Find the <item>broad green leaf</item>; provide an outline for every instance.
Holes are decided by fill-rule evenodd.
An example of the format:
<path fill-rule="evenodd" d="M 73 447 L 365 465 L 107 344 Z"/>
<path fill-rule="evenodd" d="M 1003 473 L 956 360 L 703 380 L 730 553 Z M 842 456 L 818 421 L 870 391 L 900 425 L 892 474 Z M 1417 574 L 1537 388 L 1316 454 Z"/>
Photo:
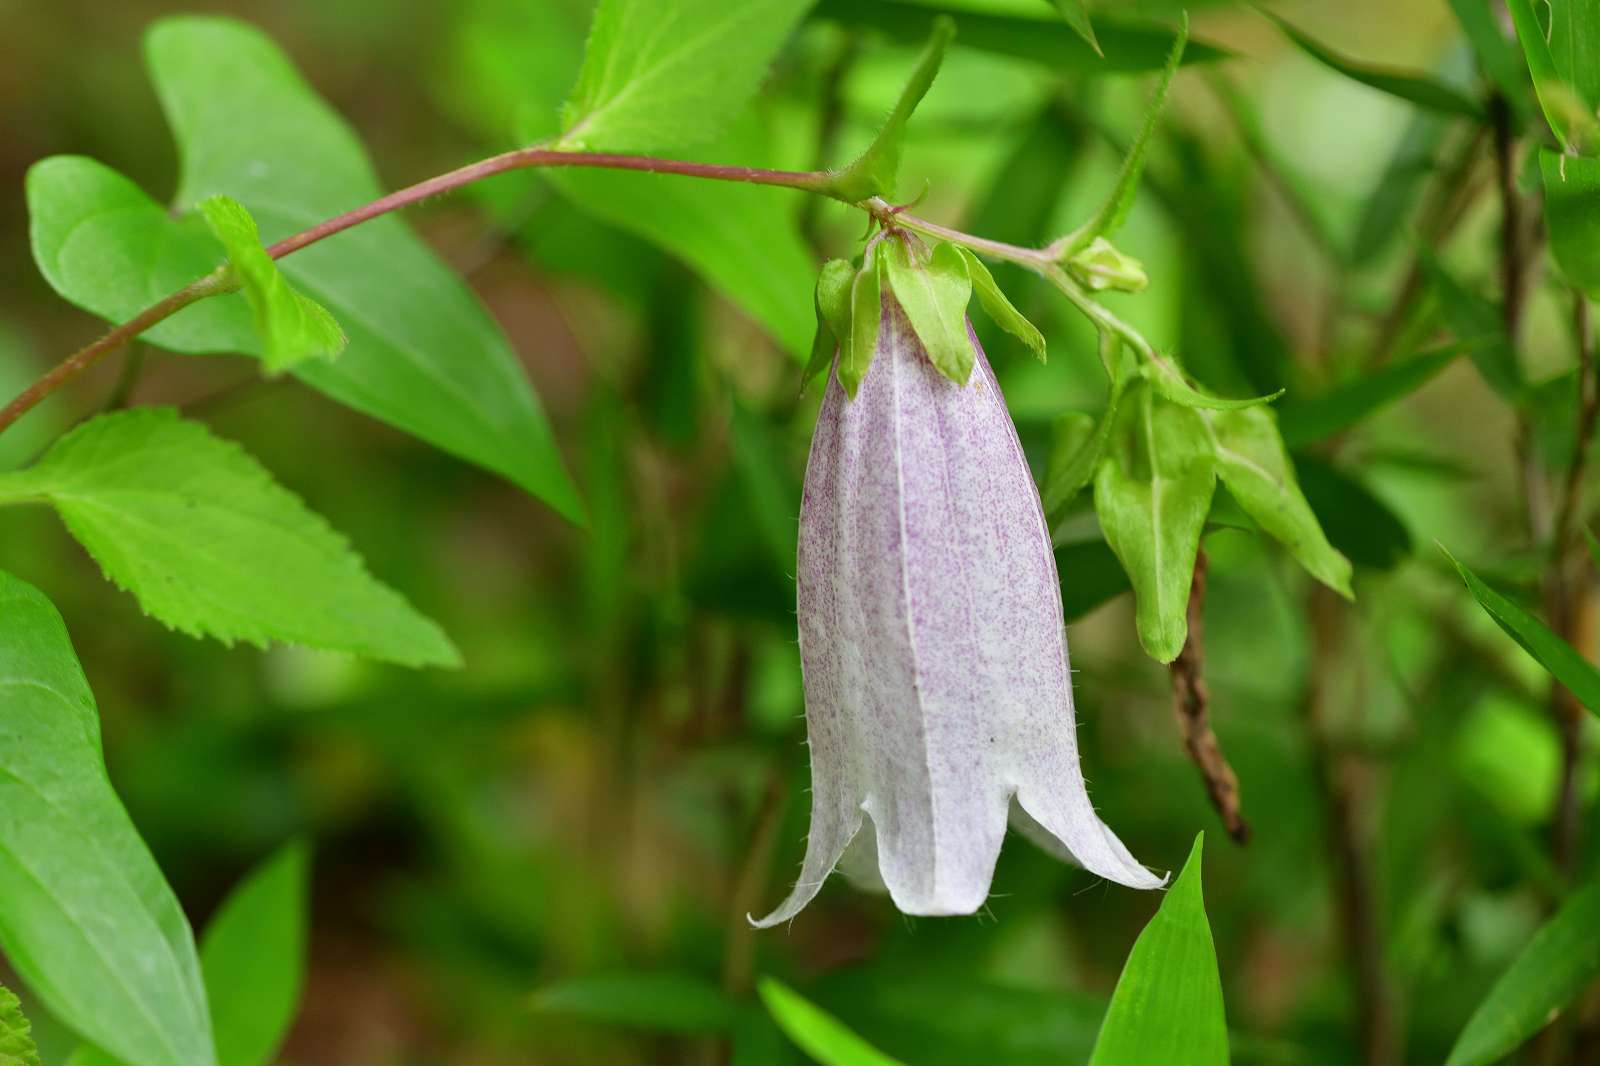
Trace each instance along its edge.
<path fill-rule="evenodd" d="M 954 33 L 954 21 L 942 16 L 934 19 L 931 35 L 923 53 L 886 120 L 872 141 L 857 159 L 843 168 L 829 175 L 825 188 L 828 193 L 842 200 L 853 203 L 877 196 L 893 198 L 907 125 L 914 111 L 932 85 Z"/>
<path fill-rule="evenodd" d="M 276 1053 L 297 1012 L 305 977 L 309 867 L 308 849 L 301 843 L 290 843 L 255 869 L 232 891 L 203 933 L 200 949 L 202 971 L 210 1004 L 219 1066 L 269 1066 Z"/>
<path fill-rule="evenodd" d="M 89 159 L 56 156 L 31 168 L 27 182 L 33 249 L 42 274 L 63 297 L 105 318 L 122 321 L 217 265 L 216 243 L 192 207 L 213 194 L 234 197 L 251 213 L 269 244 L 368 201 L 383 191 L 358 141 L 342 119 L 317 97 L 274 43 L 246 24 L 221 18 L 184 16 L 159 21 L 145 38 L 148 66 L 177 141 L 182 167 L 175 217 L 126 179 Z M 508 342 L 471 292 L 397 217 L 384 216 L 282 259 L 279 267 L 291 283 L 332 312 L 349 336 L 349 347 L 336 360 L 310 360 L 289 372 L 335 399 L 506 477 L 576 521 L 582 506 L 562 464 L 546 419 Z M 261 351 L 245 299 L 236 295 L 205 300 L 146 333 L 146 340 L 182 352 Z"/>
<path fill-rule="evenodd" d="M 1300 453 L 1294 458 L 1302 491 L 1330 543 L 1355 565 L 1383 570 L 1393 568 L 1412 554 L 1413 546 L 1410 531 L 1389 506 L 1353 477 L 1312 454 Z"/>
<path fill-rule="evenodd" d="M 1173 32 L 1136 21 L 1119 21 L 1102 14 L 1096 17 L 1095 30 L 1100 53 L 1058 18 L 1034 18 L 976 12 L 968 6 L 942 6 L 905 0 L 818 0 L 814 17 L 848 26 L 871 29 L 908 44 L 927 39 L 935 19 L 942 13 L 955 18 L 957 25 L 956 45 L 1039 64 L 1054 74 L 1075 73 L 1094 75 L 1161 70 L 1175 40 Z M 1186 62 L 1214 60 L 1228 54 L 1217 46 L 1196 42 L 1186 49 Z"/>
<path fill-rule="evenodd" d="M 1041 362 L 1046 361 L 1046 347 L 1043 335 L 1010 301 L 999 287 L 985 264 L 967 248 L 958 249 L 967 266 L 972 287 L 985 311 L 996 324 L 1025 344 Z"/>
<path fill-rule="evenodd" d="M 1149 1066 L 1156 1063 L 1183 1063 L 1187 1066 L 1225 1066 L 1229 1061 L 1229 1042 L 1217 958 L 1204 906 L 1201 874 L 1203 834 L 1198 835 L 1181 873 L 1163 898 L 1160 908 L 1135 941 L 1115 989 L 1090 1060 L 1090 1066 Z"/>
<path fill-rule="evenodd" d="M 1181 651 L 1187 635 L 1187 604 L 1199 542 L 1215 486 L 1214 458 L 1207 426 L 1195 410 L 1162 401 L 1146 386 L 1134 385 L 1121 403 L 1111 443 L 1095 477 L 1095 508 L 1104 537 L 1126 570 L 1136 594 L 1136 626 L 1145 651 L 1160 662 L 1170 662 Z"/>
<path fill-rule="evenodd" d="M 1420 260 L 1437 296 L 1440 309 L 1446 324 L 1468 351 L 1484 380 L 1503 398 L 1513 403 L 1519 403 L 1526 397 L 1527 385 L 1514 349 L 1506 335 L 1500 314 L 1494 304 L 1462 284 L 1432 254 L 1424 253 Z"/>
<path fill-rule="evenodd" d="M 113 583 L 136 595 L 145 611 L 167 625 L 191 635 L 266 644 L 273 640 L 353 653 L 409 665 L 456 665 L 459 656 L 443 633 L 391 589 L 375 580 L 342 538 L 237 445 L 215 437 L 200 423 L 182 420 L 171 409 L 142 408 L 95 417 L 59 440 L 33 467 L 0 476 L 0 502 L 48 501 Z"/>
<path fill-rule="evenodd" d="M 1096 38 L 1087 5 L 1085 0 L 1053 0 L 1063 20 L 1099 54 L 1100 46 Z"/>
<path fill-rule="evenodd" d="M 1565 83 L 1573 88 L 1591 115 L 1600 104 L 1600 9 L 1590 0 L 1545 0 L 1550 16 L 1548 39 L 1551 57 L 1558 74 Z"/>
<path fill-rule="evenodd" d="M 1060 258 L 1064 259 L 1088 247 L 1096 238 L 1113 236 L 1121 227 L 1133 202 L 1144 168 L 1149 145 L 1164 107 L 1174 75 L 1183 58 L 1188 39 L 1188 20 L 1186 12 L 1182 17 L 1177 35 L 1172 44 L 1155 90 L 1148 105 L 1139 131 L 1127 152 L 1109 195 L 1087 222 L 1064 239 Z"/>
<path fill-rule="evenodd" d="M 1270 19 L 1300 48 L 1317 61 L 1344 76 L 1382 92 L 1435 112 L 1477 118 L 1482 117 L 1482 110 L 1478 103 L 1447 84 L 1426 76 L 1393 71 L 1355 61 L 1330 50 L 1277 16 L 1263 9 L 1263 13 Z"/>
<path fill-rule="evenodd" d="M 596 7 L 579 79 L 562 113 L 563 131 L 556 145 L 571 150 L 648 152 L 681 148 L 716 137 L 749 102 L 774 57 L 812 0 L 752 0 L 731 4 L 718 0 L 602 0 Z"/>
<path fill-rule="evenodd" d="M 14 969 L 47 1009 L 69 1028 L 131 1066 L 216 1066 L 205 992 L 190 928 L 178 903 L 111 786 L 104 766 L 96 705 L 59 614 L 42 594 L 21 580 L 0 571 L 0 812 L 0 946 Z"/>
<path fill-rule="evenodd" d="M 976 357 L 966 320 L 966 309 L 971 297 L 972 285 L 965 261 L 956 245 L 940 242 L 929 254 L 912 248 L 908 241 L 890 238 L 880 245 L 888 280 L 895 297 L 935 368 L 959 386 L 968 382 Z"/>
<path fill-rule="evenodd" d="M 1472 595 L 1491 618 L 1561 684 L 1567 687 L 1578 700 L 1592 712 L 1600 713 L 1600 672 L 1569 644 L 1526 610 L 1491 588 L 1441 546 L 1441 550 L 1455 567 Z"/>
<path fill-rule="evenodd" d="M 1529 0 L 1506 0 L 1541 108 L 1552 131 L 1566 152 L 1581 155 L 1593 154 L 1600 146 L 1600 124 L 1591 105 L 1585 103 L 1577 88 L 1564 78 L 1552 52 L 1551 44 Z"/>
<path fill-rule="evenodd" d="M 1202 414 L 1212 433 L 1217 475 L 1243 509 L 1266 532 L 1282 543 L 1309 573 L 1347 598 L 1352 598 L 1350 562 L 1330 544 L 1296 480 L 1294 467 L 1285 449 L 1273 411 L 1263 407 Z"/>
<path fill-rule="evenodd" d="M 829 367 L 836 352 L 849 332 L 851 288 L 855 275 L 855 267 L 846 259 L 833 259 L 825 263 L 819 275 L 815 289 L 816 331 L 809 360 L 802 374 L 802 386 Z"/>
<path fill-rule="evenodd" d="M 1476 1009 L 1451 1050 L 1446 1066 L 1481 1066 L 1500 1061 L 1550 1022 L 1600 975 L 1600 884 L 1592 883 L 1570 895 L 1554 916 L 1544 924 L 1501 976 Z"/>
<path fill-rule="evenodd" d="M 1377 411 L 1409 395 L 1427 383 L 1466 350 L 1466 345 L 1458 342 L 1434 348 L 1410 358 L 1391 363 L 1369 374 L 1304 401 L 1285 404 L 1278 409 L 1278 424 L 1285 445 L 1292 449 L 1323 440 L 1358 424 Z"/>
<path fill-rule="evenodd" d="M 206 199 L 196 205 L 213 233 L 225 249 L 233 278 L 251 307 L 262 351 L 262 360 L 269 373 L 281 371 L 307 358 L 336 356 L 348 343 L 340 326 L 327 310 L 292 287 L 262 246 L 255 221 L 240 203 L 220 194 Z"/>
<path fill-rule="evenodd" d="M 1546 228 L 1555 259 L 1569 280 L 1592 298 L 1600 298 L 1600 159 L 1566 156 L 1547 150 L 1540 150 L 1539 159 L 1543 179 Z"/>
<path fill-rule="evenodd" d="M 673 1033 L 725 1033 L 733 1026 L 737 1008 L 715 984 L 687 973 L 631 971 L 574 978 L 554 984 L 535 994 L 533 1007 L 540 1012 L 573 1017 L 596 1023 L 646 1031 Z"/>
<path fill-rule="evenodd" d="M 835 1018 L 773 978 L 763 978 L 759 984 L 759 994 L 773 1018 L 791 1040 L 822 1066 L 899 1066 L 898 1061 L 880 1052 L 847 1028 Z"/>
<path fill-rule="evenodd" d="M 0 1066 L 42 1066 L 32 1034 L 30 1023 L 22 1011 L 20 1001 L 9 989 L 0 985 Z"/>
<path fill-rule="evenodd" d="M 851 321 L 847 344 L 842 346 L 837 371 L 840 383 L 852 399 L 869 368 L 876 350 L 882 319 L 882 289 L 885 271 L 885 249 L 880 245 L 856 274 L 851 289 Z"/>

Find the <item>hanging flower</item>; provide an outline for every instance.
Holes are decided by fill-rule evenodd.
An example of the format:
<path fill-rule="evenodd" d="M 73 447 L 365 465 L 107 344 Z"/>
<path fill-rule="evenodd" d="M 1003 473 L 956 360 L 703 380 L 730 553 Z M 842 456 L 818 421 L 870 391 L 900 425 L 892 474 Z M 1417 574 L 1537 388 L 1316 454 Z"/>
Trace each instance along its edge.
<path fill-rule="evenodd" d="M 841 858 L 851 879 L 886 888 L 899 910 L 914 915 L 968 915 L 984 904 L 1008 822 L 1094 874 L 1131 887 L 1156 888 L 1164 881 L 1139 864 L 1093 810 L 1080 769 L 1058 576 L 1039 496 L 992 371 L 964 315 L 965 296 L 954 309 L 970 350 L 968 383 L 953 381 L 945 359 L 936 367 L 919 335 L 930 335 L 894 295 L 904 288 L 893 264 L 875 271 L 870 258 L 858 277 L 854 314 L 859 328 L 863 277 L 876 318 L 881 281 L 881 322 L 866 360 L 857 351 L 854 398 L 831 373 L 811 447 L 799 520 L 798 613 L 812 770 L 812 825 L 802 872 L 790 896 L 757 926 L 788 921 L 810 901 Z M 836 368 L 852 360 L 848 338 Z"/>

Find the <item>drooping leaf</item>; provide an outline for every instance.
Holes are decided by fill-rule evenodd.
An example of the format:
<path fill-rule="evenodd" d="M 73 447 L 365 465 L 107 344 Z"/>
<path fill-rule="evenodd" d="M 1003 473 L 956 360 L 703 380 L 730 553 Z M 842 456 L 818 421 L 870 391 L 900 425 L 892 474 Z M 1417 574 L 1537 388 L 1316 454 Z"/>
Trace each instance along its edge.
<path fill-rule="evenodd" d="M 232 275 L 252 309 L 256 331 L 261 342 L 262 360 L 269 373 L 279 372 L 305 359 L 336 356 L 348 342 L 333 315 L 315 301 L 294 289 L 262 246 L 255 221 L 240 203 L 220 194 L 201 201 L 196 207 L 227 254 Z"/>
<path fill-rule="evenodd" d="M 1170 662 L 1181 651 L 1187 635 L 1186 609 L 1199 542 L 1216 483 L 1209 431 L 1197 411 L 1158 399 L 1147 386 L 1134 385 L 1121 402 L 1110 445 L 1095 477 L 1095 509 L 1106 539 L 1131 580 L 1136 596 L 1136 627 L 1145 651 L 1160 662 Z"/>
<path fill-rule="evenodd" d="M 1139 365 L 1140 374 L 1161 396 L 1175 404 L 1194 409 L 1224 411 L 1245 409 L 1270 403 L 1281 395 L 1283 390 L 1266 395 L 1241 399 L 1230 399 L 1216 396 L 1193 385 L 1176 365 L 1166 357 L 1144 358 Z"/>
<path fill-rule="evenodd" d="M 841 348 L 837 372 L 841 385 L 852 399 L 867 372 L 875 353 L 882 319 L 882 291 L 885 272 L 885 251 L 880 245 L 856 274 L 851 286 L 851 321 L 847 344 Z"/>
<path fill-rule="evenodd" d="M 816 331 L 809 360 L 802 374 L 802 385 L 806 384 L 829 367 L 836 351 L 849 335 L 851 286 L 855 276 L 855 267 L 846 259 L 833 259 L 825 263 L 819 275 L 815 291 Z"/>
<path fill-rule="evenodd" d="M 1181 873 L 1163 898 L 1159 910 L 1138 937 L 1122 971 L 1090 1060 L 1090 1066 L 1147 1066 L 1154 1063 L 1184 1063 L 1188 1066 L 1225 1066 L 1229 1061 L 1229 1042 L 1217 958 L 1204 905 L 1201 875 L 1203 836 L 1198 835 Z"/>
<path fill-rule="evenodd" d="M 996 324 L 1025 344 L 1041 362 L 1046 361 L 1046 348 L 1043 335 L 1011 302 L 999 287 L 985 264 L 968 249 L 958 248 L 966 263 L 972 287 L 985 311 Z"/>
<path fill-rule="evenodd" d="M 1501 317 L 1495 305 L 1460 282 L 1431 254 L 1424 253 L 1420 260 L 1438 298 L 1440 310 L 1448 327 L 1464 345 L 1485 381 L 1503 398 L 1515 404 L 1525 398 L 1527 385 L 1515 352 L 1505 332 Z"/>
<path fill-rule="evenodd" d="M 61 439 L 32 467 L 0 476 L 0 502 L 47 501 L 113 582 L 134 594 L 148 614 L 182 632 L 264 645 L 273 639 L 412 665 L 456 665 L 458 655 L 438 626 L 415 611 L 400 595 L 374 579 L 341 537 L 238 446 L 215 437 L 200 423 L 182 420 L 171 409 L 142 408 L 95 417 Z"/>
<path fill-rule="evenodd" d="M 252 871 L 225 900 L 203 934 L 200 950 L 202 971 L 210 1004 L 219 1066 L 269 1066 L 298 1010 L 306 967 L 307 913 L 309 858 L 306 845 L 292 842 Z"/>
<path fill-rule="evenodd" d="M 900 1066 L 899 1062 L 882 1053 L 851 1031 L 835 1018 L 778 981 L 765 977 L 759 984 L 759 993 L 769 1012 L 785 1034 L 822 1066 Z"/>
<path fill-rule="evenodd" d="M 1578 89 L 1564 77 L 1552 51 L 1551 44 L 1529 0 L 1506 0 L 1538 99 L 1546 120 L 1565 152 L 1580 155 L 1594 154 L 1600 147 L 1600 118 L 1596 117 L 1593 104 L 1586 104 Z"/>
<path fill-rule="evenodd" d="M 733 1025 L 737 1011 L 735 1006 L 715 984 L 688 973 L 630 971 L 574 978 L 546 987 L 534 996 L 533 1007 L 540 1012 L 577 1018 L 596 1023 L 646 1031 L 673 1033 L 727 1033 Z"/>
<path fill-rule="evenodd" d="M 103 762 L 97 708 L 60 616 L 41 592 L 0 571 L 0 811 L 0 946 L 14 969 L 50 1012 L 80 1036 L 108 1050 L 129 1066 L 216 1066 L 205 992 L 190 928 L 178 903 L 111 786 Z"/>
<path fill-rule="evenodd" d="M 1547 1025 L 1600 974 L 1600 884 L 1592 883 L 1573 893 L 1512 962 L 1476 1009 L 1452 1048 L 1446 1066 L 1482 1066 L 1499 1061 Z"/>
<path fill-rule="evenodd" d="M 1569 644 L 1530 613 L 1505 596 L 1491 588 L 1441 546 L 1441 550 L 1455 567 L 1472 595 L 1491 618 L 1548 672 L 1592 712 L 1600 714 L 1600 670 L 1586 660 Z"/>
<path fill-rule="evenodd" d="M 1086 0 L 1053 0 L 1063 20 L 1089 44 L 1099 54 L 1100 46 L 1096 39 Z"/>
<path fill-rule="evenodd" d="M 1324 440 L 1363 421 L 1377 411 L 1409 395 L 1430 381 L 1468 348 L 1466 344 L 1455 342 L 1389 364 L 1372 373 L 1304 401 L 1284 404 L 1278 411 L 1278 424 L 1285 445 L 1292 449 Z"/>
<path fill-rule="evenodd" d="M 0 985 L 0 1066 L 42 1066 L 32 1034 L 30 1023 L 22 1011 L 20 1002 L 14 993 Z"/>
<path fill-rule="evenodd" d="M 243 23 L 214 17 L 177 17 L 158 22 L 145 40 L 149 70 L 177 140 L 183 164 L 176 217 L 117 173 L 83 158 L 56 157 L 29 171 L 27 186 L 34 254 L 43 275 L 63 297 L 110 320 L 127 320 L 152 302 L 151 295 L 175 290 L 216 265 L 216 245 L 192 207 L 212 194 L 231 195 L 248 209 L 270 243 L 378 197 L 382 191 L 363 150 L 343 120 L 315 95 L 272 41 Z M 337 316 L 351 342 L 338 359 L 301 362 L 289 372 L 339 401 L 509 478 L 572 519 L 581 517 L 581 503 L 562 465 L 546 419 L 508 343 L 473 295 L 397 217 L 376 219 L 280 261 L 286 278 Z M 183 352 L 260 351 L 244 298 L 224 295 L 197 304 L 149 331 L 146 340 Z"/>
<path fill-rule="evenodd" d="M 1379 91 L 1435 112 L 1477 118 L 1482 117 L 1482 109 L 1476 102 L 1451 86 L 1428 76 L 1394 71 L 1359 62 L 1338 54 L 1297 29 L 1281 18 L 1263 9 L 1263 13 L 1270 19 L 1300 48 L 1314 59 L 1340 74 Z"/>
<path fill-rule="evenodd" d="M 1555 259 L 1569 280 L 1592 298 L 1600 298 L 1600 159 L 1566 156 L 1542 149 L 1539 158 L 1545 193 L 1544 199 L 1546 227 Z"/>
<path fill-rule="evenodd" d="M 1263 530 L 1282 543 L 1310 574 L 1347 598 L 1352 598 L 1350 562 L 1330 544 L 1296 480 L 1294 467 L 1279 435 L 1275 416 L 1268 407 L 1202 414 L 1212 432 L 1217 475 L 1235 499 Z"/>
<path fill-rule="evenodd" d="M 967 327 L 966 310 L 973 289 L 965 259 L 955 245 L 940 242 L 925 256 L 906 241 L 890 238 L 880 246 L 889 285 L 934 367 L 956 384 L 966 385 L 975 362 L 975 350 Z"/>
<path fill-rule="evenodd" d="M 1315 455 L 1300 453 L 1295 458 L 1301 489 L 1331 544 L 1355 565 L 1382 570 L 1391 569 L 1410 556 L 1413 549 L 1411 533 L 1392 509 L 1357 479 Z"/>
<path fill-rule="evenodd" d="M 1065 238 L 1061 248 L 1061 259 L 1087 248 L 1096 238 L 1113 236 L 1121 227 L 1133 202 L 1144 167 L 1149 145 L 1164 107 L 1173 78 L 1182 60 L 1188 40 L 1188 20 L 1185 12 L 1180 21 L 1180 25 L 1147 108 L 1139 131 L 1127 152 L 1109 194 L 1089 220 Z"/>
<path fill-rule="evenodd" d="M 603 0 L 596 7 L 579 79 L 562 113 L 563 129 L 557 145 L 570 150 L 649 152 L 686 147 L 716 137 L 749 102 L 779 48 L 810 5 L 810 0 L 759 0 L 730 4 L 717 0 Z"/>
<path fill-rule="evenodd" d="M 931 35 L 923 52 L 883 125 L 868 146 L 856 160 L 830 175 L 825 188 L 829 194 L 848 202 L 855 203 L 876 196 L 893 197 L 907 125 L 914 111 L 933 83 L 955 30 L 953 19 L 941 15 L 933 20 Z"/>

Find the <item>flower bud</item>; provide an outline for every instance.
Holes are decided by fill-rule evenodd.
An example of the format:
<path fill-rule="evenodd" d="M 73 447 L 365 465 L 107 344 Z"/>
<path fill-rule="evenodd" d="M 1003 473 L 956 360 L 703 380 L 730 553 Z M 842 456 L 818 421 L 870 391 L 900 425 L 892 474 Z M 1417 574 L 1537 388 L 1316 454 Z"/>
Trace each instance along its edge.
<path fill-rule="evenodd" d="M 1138 293 L 1148 287 L 1148 277 L 1141 262 L 1122 253 L 1103 237 L 1096 237 L 1093 241 L 1067 259 L 1066 268 L 1073 278 L 1092 291 L 1111 290 Z"/>

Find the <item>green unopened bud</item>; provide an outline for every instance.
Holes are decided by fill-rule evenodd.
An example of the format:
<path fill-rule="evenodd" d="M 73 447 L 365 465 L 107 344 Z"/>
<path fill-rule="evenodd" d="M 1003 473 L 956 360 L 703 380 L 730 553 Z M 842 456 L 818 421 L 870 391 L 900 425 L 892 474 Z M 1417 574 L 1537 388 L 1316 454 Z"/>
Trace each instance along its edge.
<path fill-rule="evenodd" d="M 1070 256 L 1064 265 L 1073 278 L 1092 291 L 1113 290 L 1127 292 L 1140 292 L 1148 286 L 1148 277 L 1139 261 L 1120 252 L 1103 237 L 1096 237 L 1088 246 Z"/>

